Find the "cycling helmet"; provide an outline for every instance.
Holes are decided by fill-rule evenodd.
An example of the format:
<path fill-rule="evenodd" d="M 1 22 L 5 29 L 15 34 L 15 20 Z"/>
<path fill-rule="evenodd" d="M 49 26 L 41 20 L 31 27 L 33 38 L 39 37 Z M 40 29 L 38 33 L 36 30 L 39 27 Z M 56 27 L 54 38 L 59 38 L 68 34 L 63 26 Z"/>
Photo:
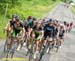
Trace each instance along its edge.
<path fill-rule="evenodd" d="M 16 16 L 16 19 L 20 19 L 20 16 Z"/>
<path fill-rule="evenodd" d="M 66 23 L 68 22 L 64 21 L 64 25 L 68 24 Z"/>
<path fill-rule="evenodd" d="M 46 21 L 48 22 L 46 23 L 51 23 L 52 21 L 52 19 L 50 19 Z"/>
<path fill-rule="evenodd" d="M 16 16 L 16 21 L 19 21 L 20 20 L 20 16 Z"/>
<path fill-rule="evenodd" d="M 28 16 L 28 19 L 32 19 L 32 16 Z"/>
<path fill-rule="evenodd" d="M 38 19 L 34 17 L 33 18 L 34 21 Z"/>
<path fill-rule="evenodd" d="M 49 23 L 50 22 L 54 21 L 51 19 L 53 18 L 49 19 Z"/>
<path fill-rule="evenodd" d="M 14 14 L 13 13 L 12 18 L 16 18 L 16 14 Z"/>
<path fill-rule="evenodd" d="M 55 21 L 56 22 L 58 23 L 58 20 L 56 18 Z"/>

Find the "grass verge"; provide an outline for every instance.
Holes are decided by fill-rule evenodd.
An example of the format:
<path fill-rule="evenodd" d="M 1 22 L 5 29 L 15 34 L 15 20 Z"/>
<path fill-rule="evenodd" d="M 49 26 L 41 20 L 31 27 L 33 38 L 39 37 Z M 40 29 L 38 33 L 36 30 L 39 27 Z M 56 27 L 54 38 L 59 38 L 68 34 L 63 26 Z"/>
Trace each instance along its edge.
<path fill-rule="evenodd" d="M 73 6 L 72 7 L 72 11 L 75 15 L 75 5 Z"/>
<path fill-rule="evenodd" d="M 35 16 L 39 18 L 43 17 L 43 16 L 52 10 L 58 3 L 59 2 L 56 2 L 52 4 L 47 7 L 48 6 L 39 6 L 41 5 L 33 6 L 32 9 L 31 7 L 29 12 L 26 12 L 26 16 L 30 15 Z M 5 39 L 6 35 L 3 31 L 3 30 L 6 25 L 8 21 L 7 17 L 6 20 L 3 20 L 3 16 L 0 15 L 0 39 Z"/>

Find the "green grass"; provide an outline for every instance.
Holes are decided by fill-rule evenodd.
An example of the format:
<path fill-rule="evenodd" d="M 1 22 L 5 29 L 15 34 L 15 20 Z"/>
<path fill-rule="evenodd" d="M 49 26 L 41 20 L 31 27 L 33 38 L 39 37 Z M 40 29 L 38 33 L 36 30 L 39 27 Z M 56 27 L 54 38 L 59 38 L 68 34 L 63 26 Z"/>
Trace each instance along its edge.
<path fill-rule="evenodd" d="M 72 6 L 72 11 L 75 15 L 75 6 Z"/>
<path fill-rule="evenodd" d="M 3 32 L 5 25 L 6 27 L 7 22 L 7 18 L 6 20 L 3 20 L 3 16 L 0 15 L 0 39 L 2 39 L 6 37 L 5 35 L 7 35 Z"/>
<path fill-rule="evenodd" d="M 23 2 L 24 0 L 21 0 L 22 4 L 20 8 L 19 6 L 15 6 L 15 8 L 12 8 L 12 9 L 8 9 L 8 12 L 7 12 L 8 13 L 7 16 L 5 20 L 3 19 L 4 15 L 3 16 L 2 15 L 0 15 L 0 39 L 5 39 L 6 36 L 5 33 L 3 33 L 3 29 L 4 29 L 4 27 L 6 26 L 7 23 L 7 24 L 9 19 L 7 19 L 10 18 L 13 13 L 15 13 L 21 16 L 22 19 L 24 19 L 24 16 L 26 18 L 27 16 L 31 15 L 35 17 L 41 18 L 49 12 L 59 3 L 59 1 L 56 2 L 52 2 L 52 1 L 49 3 L 47 2 L 48 4 L 45 4 L 45 1 L 42 2 L 42 0 L 40 0 L 40 2 L 38 2 L 38 0 L 33 0 L 33 2 L 31 1 L 31 2 L 28 2 L 28 1 Z M 34 4 L 33 3 L 34 2 Z M 50 0 L 49 0 L 50 1 Z M 42 3 L 41 3 L 42 2 Z M 2 23 L 3 22 L 3 23 Z"/>

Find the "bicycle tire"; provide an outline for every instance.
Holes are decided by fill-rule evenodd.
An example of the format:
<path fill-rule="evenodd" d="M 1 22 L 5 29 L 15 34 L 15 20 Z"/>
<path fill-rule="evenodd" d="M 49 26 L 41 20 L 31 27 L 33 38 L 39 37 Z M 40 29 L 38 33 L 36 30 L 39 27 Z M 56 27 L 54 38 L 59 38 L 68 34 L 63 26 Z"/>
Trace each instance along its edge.
<path fill-rule="evenodd" d="M 7 41 L 6 39 L 4 46 L 4 52 L 8 51 L 7 50 Z"/>

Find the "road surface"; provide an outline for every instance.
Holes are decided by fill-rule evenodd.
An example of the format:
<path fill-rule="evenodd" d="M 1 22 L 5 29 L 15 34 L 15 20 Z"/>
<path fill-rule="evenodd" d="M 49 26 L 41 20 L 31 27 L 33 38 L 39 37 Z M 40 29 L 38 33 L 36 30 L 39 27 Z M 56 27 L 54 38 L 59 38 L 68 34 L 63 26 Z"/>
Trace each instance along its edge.
<path fill-rule="evenodd" d="M 66 37 L 65 35 L 65 38 L 62 48 L 59 49 L 58 53 L 55 52 L 55 48 L 51 53 L 52 54 L 45 54 L 42 59 L 42 61 L 75 61 L 75 29 L 74 27 L 70 33 L 67 33 Z M 45 17 L 48 18 L 54 18 L 59 20 L 60 21 L 65 21 L 69 22 L 73 21 L 75 24 L 74 18 L 75 18 L 73 14 L 72 13 L 70 8 L 64 7 L 64 5 L 62 4 L 60 4 L 56 6 L 52 11 L 53 12 L 51 12 Z M 14 57 L 19 58 L 27 58 L 29 57 L 25 56 L 26 52 L 24 47 L 23 49 L 17 52 L 16 51 Z M 2 59 L 1 58 L 4 58 L 5 57 L 5 53 L 3 52 L 3 48 L 4 42 L 2 41 L 0 41 L 0 55 L 0 61 L 5 61 Z M 29 61 L 27 60 L 18 60 L 21 61 Z M 11 61 L 10 59 L 9 61 Z M 13 61 L 15 61 L 14 59 Z"/>

